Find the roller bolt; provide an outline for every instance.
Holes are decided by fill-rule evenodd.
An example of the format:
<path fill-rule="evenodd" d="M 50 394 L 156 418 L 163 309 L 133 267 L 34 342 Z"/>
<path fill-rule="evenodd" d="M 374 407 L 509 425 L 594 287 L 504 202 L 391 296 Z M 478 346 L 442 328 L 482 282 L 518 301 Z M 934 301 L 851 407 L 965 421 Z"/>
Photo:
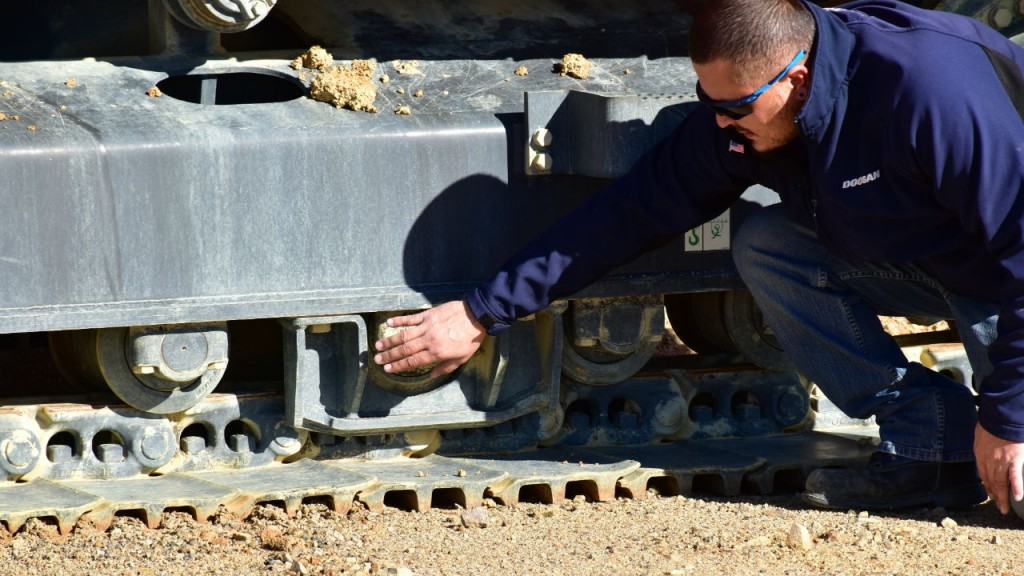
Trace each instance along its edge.
<path fill-rule="evenodd" d="M 551 170 L 552 164 L 552 159 L 550 155 L 541 151 L 535 155 L 531 163 L 531 167 L 535 170 L 541 172 L 547 172 Z"/>
<path fill-rule="evenodd" d="M 809 398 L 804 394 L 799 393 L 796 389 L 786 388 L 778 391 L 775 396 L 774 403 L 775 418 L 782 426 L 790 426 L 801 422 L 806 416 L 809 409 Z"/>
<path fill-rule="evenodd" d="M 536 149 L 540 150 L 548 148 L 552 144 L 553 137 L 550 131 L 545 128 L 540 128 L 534 132 L 531 141 L 532 146 Z"/>
<path fill-rule="evenodd" d="M 562 428 L 564 417 L 564 412 L 560 406 L 558 406 L 552 409 L 544 411 L 539 414 L 539 425 L 537 435 L 539 440 L 547 440 L 553 438 Z"/>
<path fill-rule="evenodd" d="M 12 437 L 3 442 L 4 448 L 4 456 L 8 463 L 13 467 L 20 470 L 28 468 L 34 465 L 40 454 L 40 449 L 34 437 L 29 433 L 23 430 L 17 430 L 12 433 Z"/>
<path fill-rule="evenodd" d="M 684 421 L 685 407 L 681 398 L 672 398 L 658 404 L 655 409 L 654 416 L 654 427 L 657 432 L 664 434 L 669 434 L 679 430 Z"/>
<path fill-rule="evenodd" d="M 170 457 L 172 449 L 172 441 L 170 435 L 154 427 L 148 427 L 143 433 L 139 448 L 141 453 L 145 458 L 155 462 L 160 462 Z"/>
<path fill-rule="evenodd" d="M 295 438 L 285 437 L 277 437 L 270 443 L 270 450 L 278 456 L 285 457 L 289 457 L 298 453 L 302 447 L 302 442 Z"/>

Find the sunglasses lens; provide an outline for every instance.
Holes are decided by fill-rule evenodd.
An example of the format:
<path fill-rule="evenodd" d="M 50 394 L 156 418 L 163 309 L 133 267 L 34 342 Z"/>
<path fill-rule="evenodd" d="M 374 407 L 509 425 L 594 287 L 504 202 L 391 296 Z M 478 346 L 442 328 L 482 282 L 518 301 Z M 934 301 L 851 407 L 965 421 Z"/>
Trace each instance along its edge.
<path fill-rule="evenodd" d="M 711 107 L 715 113 L 721 115 L 737 120 L 745 117 L 752 113 L 752 107 L 748 105 L 733 107 L 712 106 Z"/>

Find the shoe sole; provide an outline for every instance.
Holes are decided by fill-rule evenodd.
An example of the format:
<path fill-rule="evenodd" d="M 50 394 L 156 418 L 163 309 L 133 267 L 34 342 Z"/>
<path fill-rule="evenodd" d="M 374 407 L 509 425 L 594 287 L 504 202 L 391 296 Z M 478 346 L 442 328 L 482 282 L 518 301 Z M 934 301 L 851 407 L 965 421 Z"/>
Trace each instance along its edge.
<path fill-rule="evenodd" d="M 984 486 L 979 481 L 979 484 L 948 489 L 942 491 L 885 499 L 828 499 L 825 494 L 804 492 L 801 496 L 803 502 L 814 507 L 827 509 L 886 510 L 927 507 L 943 507 L 949 509 L 966 508 L 986 501 L 988 497 Z"/>

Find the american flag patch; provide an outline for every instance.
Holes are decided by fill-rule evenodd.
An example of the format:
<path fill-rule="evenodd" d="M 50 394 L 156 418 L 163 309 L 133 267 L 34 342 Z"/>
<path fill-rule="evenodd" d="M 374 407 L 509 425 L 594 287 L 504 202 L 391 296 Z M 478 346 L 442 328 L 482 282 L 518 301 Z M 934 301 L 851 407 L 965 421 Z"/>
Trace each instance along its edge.
<path fill-rule="evenodd" d="M 735 141 L 730 140 L 729 145 L 729 151 L 732 152 L 740 153 L 740 154 L 744 153 L 744 145 Z"/>

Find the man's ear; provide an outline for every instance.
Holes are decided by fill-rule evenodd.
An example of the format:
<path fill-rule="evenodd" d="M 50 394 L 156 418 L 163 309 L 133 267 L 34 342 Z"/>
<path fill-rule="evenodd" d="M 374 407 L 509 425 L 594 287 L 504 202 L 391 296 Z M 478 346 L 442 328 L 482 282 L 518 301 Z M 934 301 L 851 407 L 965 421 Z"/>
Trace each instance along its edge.
<path fill-rule="evenodd" d="M 792 90 L 800 100 L 806 99 L 810 89 L 809 78 L 809 70 L 805 65 L 796 66 L 787 73 L 787 78 L 792 86 Z"/>

